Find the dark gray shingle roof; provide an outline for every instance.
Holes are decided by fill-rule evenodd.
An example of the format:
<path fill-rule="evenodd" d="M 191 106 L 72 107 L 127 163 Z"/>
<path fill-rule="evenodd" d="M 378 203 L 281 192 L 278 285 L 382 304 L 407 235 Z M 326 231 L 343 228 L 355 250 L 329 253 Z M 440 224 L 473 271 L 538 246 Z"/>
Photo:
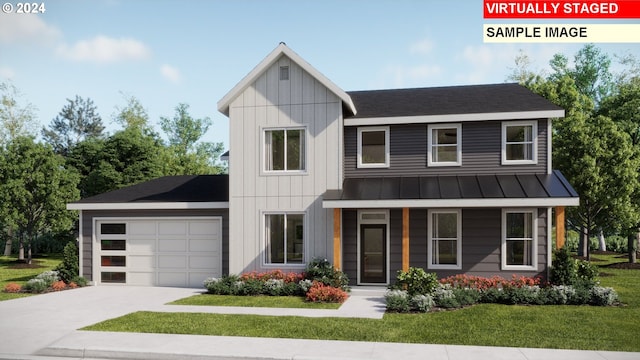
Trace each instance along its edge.
<path fill-rule="evenodd" d="M 533 111 L 562 110 L 562 108 L 518 84 L 502 84 L 419 88 L 382 90 L 364 91 L 353 91 L 347 92 L 352 99 L 357 110 L 357 115 L 350 118 L 390 117 L 395 116 L 414 116 L 489 113 Z"/>
<path fill-rule="evenodd" d="M 80 204 L 95 203 L 132 203 L 173 202 L 229 202 L 229 179 L 228 175 L 186 175 L 184 176 L 168 176 L 155 179 L 127 187 L 86 198 L 80 200 L 74 203 Z"/>

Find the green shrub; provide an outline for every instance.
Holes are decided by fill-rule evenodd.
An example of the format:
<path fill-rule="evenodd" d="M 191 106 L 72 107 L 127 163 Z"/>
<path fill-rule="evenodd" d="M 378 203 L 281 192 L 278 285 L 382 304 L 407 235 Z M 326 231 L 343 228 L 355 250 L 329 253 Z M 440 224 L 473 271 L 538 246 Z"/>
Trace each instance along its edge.
<path fill-rule="evenodd" d="M 481 295 L 479 290 L 468 288 L 457 288 L 453 290 L 453 294 L 460 307 L 465 306 L 472 305 L 478 303 L 480 300 Z"/>
<path fill-rule="evenodd" d="M 84 287 L 87 286 L 88 282 L 87 279 L 81 276 L 76 275 L 76 276 L 71 279 L 71 282 L 75 283 L 76 285 L 80 287 Z"/>
<path fill-rule="evenodd" d="M 592 305 L 603 306 L 610 306 L 618 302 L 618 294 L 614 289 L 610 287 L 606 287 L 594 286 L 590 292 L 591 297 L 590 298 L 590 302 Z"/>
<path fill-rule="evenodd" d="M 203 283 L 204 287 L 207 289 L 208 293 L 219 295 L 238 295 L 242 287 L 242 283 L 237 275 L 226 275 L 220 278 L 207 278 Z"/>
<path fill-rule="evenodd" d="M 577 269 L 576 260 L 572 258 L 571 254 L 567 246 L 554 251 L 552 265 L 549 279 L 552 284 L 557 285 L 571 285 L 575 283 L 577 275 Z"/>
<path fill-rule="evenodd" d="M 607 251 L 613 251 L 619 253 L 623 253 L 623 254 L 628 252 L 628 238 L 616 235 L 607 237 L 605 240 Z"/>
<path fill-rule="evenodd" d="M 349 280 L 347 275 L 343 272 L 336 269 L 327 259 L 317 258 L 311 261 L 307 266 L 305 272 L 305 279 L 322 283 L 329 286 L 339 288 L 346 291 L 349 289 Z"/>
<path fill-rule="evenodd" d="M 480 299 L 480 302 L 485 303 L 506 303 L 506 295 L 502 288 L 498 288 L 493 287 L 482 291 Z"/>
<path fill-rule="evenodd" d="M 49 287 L 55 282 L 60 280 L 59 274 L 58 271 L 52 270 L 48 271 L 46 271 L 38 275 L 37 275 L 35 279 L 39 279 L 43 281 L 45 285 L 45 287 Z"/>
<path fill-rule="evenodd" d="M 264 293 L 268 295 L 274 296 L 278 296 L 282 295 L 284 286 L 284 280 L 280 279 L 268 279 L 268 280 L 264 282 Z"/>
<path fill-rule="evenodd" d="M 504 299 L 505 303 L 510 304 L 540 304 L 540 295 L 541 291 L 540 287 L 536 286 L 526 286 L 522 287 L 516 287 L 508 288 L 504 289 Z"/>
<path fill-rule="evenodd" d="M 584 286 L 588 287 L 592 287 L 597 285 L 598 281 L 597 276 L 598 278 L 599 272 L 598 267 L 586 261 L 579 260 L 577 263 L 577 268 L 576 273 L 577 281 L 581 282 Z"/>
<path fill-rule="evenodd" d="M 54 269 L 59 272 L 60 279 L 68 283 L 72 281 L 75 277 L 79 276 L 79 266 L 78 249 L 75 241 L 69 241 L 65 246 L 63 250 L 63 259 L 61 263 Z"/>
<path fill-rule="evenodd" d="M 410 301 L 410 297 L 406 290 L 389 290 L 385 295 L 386 307 L 388 311 L 401 313 L 405 312 L 409 312 L 411 308 Z"/>
<path fill-rule="evenodd" d="M 399 289 L 406 290 L 410 296 L 421 294 L 422 295 L 432 294 L 439 285 L 438 279 L 436 273 L 426 273 L 423 268 L 410 267 L 406 272 L 399 270 L 394 288 Z"/>
<path fill-rule="evenodd" d="M 44 279 L 38 278 L 34 278 L 27 281 L 27 283 L 23 287 L 25 291 L 35 293 L 41 293 L 45 291 L 49 286 Z"/>
<path fill-rule="evenodd" d="M 428 312 L 435 304 L 435 303 L 431 295 L 418 294 L 411 297 L 409 301 L 410 309 L 421 312 Z"/>

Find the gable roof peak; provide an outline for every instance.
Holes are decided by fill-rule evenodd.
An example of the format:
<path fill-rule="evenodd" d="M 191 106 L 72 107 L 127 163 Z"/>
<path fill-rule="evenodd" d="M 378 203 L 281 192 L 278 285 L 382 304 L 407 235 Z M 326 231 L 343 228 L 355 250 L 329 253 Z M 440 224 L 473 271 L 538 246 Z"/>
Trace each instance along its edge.
<path fill-rule="evenodd" d="M 312 66 L 296 53 L 287 46 L 285 42 L 280 42 L 276 48 L 270 53 L 233 88 L 217 103 L 218 111 L 228 116 L 229 114 L 229 107 L 232 101 L 238 96 L 283 55 L 286 56 L 294 62 L 337 96 L 340 98 L 354 116 L 357 112 L 355 106 L 349 95 L 343 90 Z"/>

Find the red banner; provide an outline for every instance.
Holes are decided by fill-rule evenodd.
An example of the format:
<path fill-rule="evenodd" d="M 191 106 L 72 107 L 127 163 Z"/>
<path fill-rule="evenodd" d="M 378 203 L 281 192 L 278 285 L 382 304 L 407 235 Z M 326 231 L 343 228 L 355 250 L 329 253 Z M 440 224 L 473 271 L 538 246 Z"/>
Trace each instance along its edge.
<path fill-rule="evenodd" d="M 640 0 L 596 1 L 591 0 L 581 1 L 532 1 L 514 0 L 510 1 L 500 0 L 483 0 L 484 14 L 484 18 L 489 19 L 542 19 L 546 18 L 551 19 L 568 18 L 575 19 L 635 19 L 640 18 Z"/>

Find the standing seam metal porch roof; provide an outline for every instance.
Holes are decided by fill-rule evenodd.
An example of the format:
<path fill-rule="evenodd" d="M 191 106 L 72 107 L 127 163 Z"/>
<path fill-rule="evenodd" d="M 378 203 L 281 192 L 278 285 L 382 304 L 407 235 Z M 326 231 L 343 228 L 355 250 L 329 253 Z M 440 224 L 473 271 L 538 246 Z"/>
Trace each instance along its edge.
<path fill-rule="evenodd" d="M 452 206 L 465 206 L 482 207 L 503 202 L 507 205 L 511 203 L 516 204 L 521 200 L 521 206 L 569 206 L 578 204 L 579 196 L 559 171 L 555 171 L 551 174 L 493 175 L 437 176 L 358 178 L 348 178 L 344 180 L 343 190 L 329 190 L 324 194 L 323 207 L 330 208 L 376 206 L 377 203 L 382 207 L 396 205 L 435 206 L 443 207 Z"/>

